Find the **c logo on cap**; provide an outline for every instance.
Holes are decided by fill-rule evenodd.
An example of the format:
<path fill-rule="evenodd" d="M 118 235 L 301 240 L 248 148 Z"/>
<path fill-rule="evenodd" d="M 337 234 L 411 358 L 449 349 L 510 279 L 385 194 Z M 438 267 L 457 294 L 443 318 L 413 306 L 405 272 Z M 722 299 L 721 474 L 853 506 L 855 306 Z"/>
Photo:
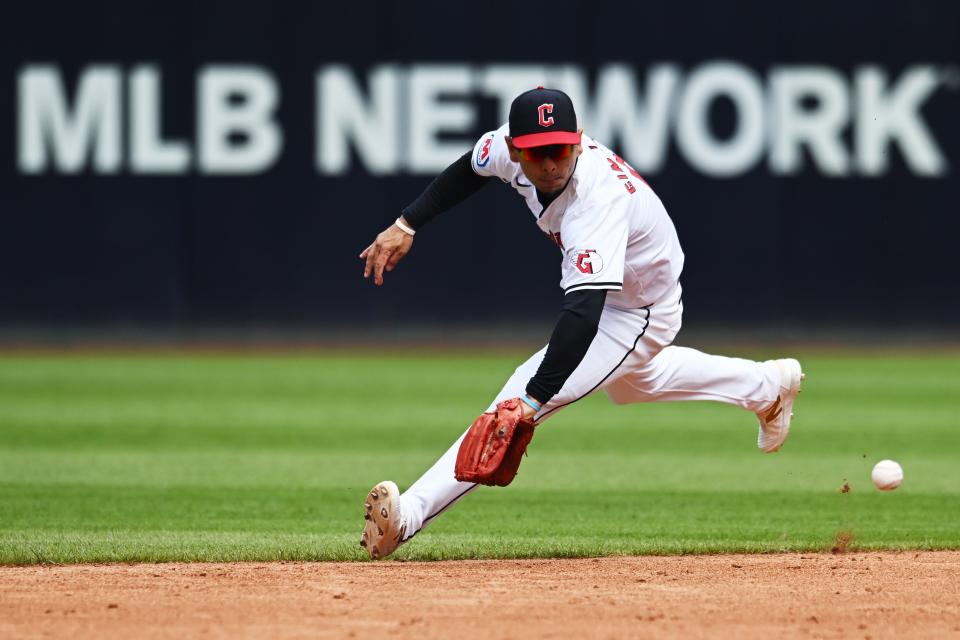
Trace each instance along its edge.
<path fill-rule="evenodd" d="M 551 116 L 545 118 L 545 114 L 552 114 L 554 104 L 545 103 L 538 106 L 539 124 L 544 127 L 548 127 L 554 124 L 554 118 Z"/>

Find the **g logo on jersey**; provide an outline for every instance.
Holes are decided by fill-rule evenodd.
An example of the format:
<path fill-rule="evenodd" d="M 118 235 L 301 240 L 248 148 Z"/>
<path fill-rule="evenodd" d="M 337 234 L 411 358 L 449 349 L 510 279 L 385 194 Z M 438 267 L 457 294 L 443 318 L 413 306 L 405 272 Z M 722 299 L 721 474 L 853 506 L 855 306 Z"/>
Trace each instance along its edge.
<path fill-rule="evenodd" d="M 570 253 L 570 260 L 582 274 L 596 274 L 601 272 L 604 265 L 602 257 L 593 249 L 584 249 L 582 250 L 575 250 Z"/>
<path fill-rule="evenodd" d="M 490 150 L 493 140 L 493 135 L 489 135 L 484 141 L 477 153 L 476 161 L 477 167 L 484 167 L 490 162 Z"/>

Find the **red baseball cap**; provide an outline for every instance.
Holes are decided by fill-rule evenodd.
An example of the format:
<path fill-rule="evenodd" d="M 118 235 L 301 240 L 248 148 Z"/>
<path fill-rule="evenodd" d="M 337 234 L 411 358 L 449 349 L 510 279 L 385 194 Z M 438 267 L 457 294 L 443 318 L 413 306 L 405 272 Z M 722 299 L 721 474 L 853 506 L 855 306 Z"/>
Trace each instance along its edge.
<path fill-rule="evenodd" d="M 518 148 L 526 148 L 557 144 L 580 144 L 581 136 L 578 132 L 577 119 L 571 99 L 562 91 L 539 87 L 522 93 L 515 98 L 511 105 L 509 117 L 509 129 L 513 144 Z"/>

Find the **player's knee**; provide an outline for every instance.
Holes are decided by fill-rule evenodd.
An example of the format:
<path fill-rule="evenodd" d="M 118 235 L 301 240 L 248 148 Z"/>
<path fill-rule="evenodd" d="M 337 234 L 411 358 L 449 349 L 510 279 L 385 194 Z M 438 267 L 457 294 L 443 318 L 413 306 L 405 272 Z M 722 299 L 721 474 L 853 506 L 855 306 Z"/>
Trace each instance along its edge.
<path fill-rule="evenodd" d="M 612 388 L 608 388 L 604 390 L 609 399 L 615 404 L 619 405 L 628 404 L 635 401 L 632 397 L 632 395 L 628 389 L 614 387 Z"/>

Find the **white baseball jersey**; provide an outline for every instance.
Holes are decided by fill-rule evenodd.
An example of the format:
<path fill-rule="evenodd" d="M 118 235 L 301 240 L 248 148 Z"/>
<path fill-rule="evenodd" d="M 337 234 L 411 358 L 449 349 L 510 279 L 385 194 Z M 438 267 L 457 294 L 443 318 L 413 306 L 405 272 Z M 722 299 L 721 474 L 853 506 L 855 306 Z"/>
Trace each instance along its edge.
<path fill-rule="evenodd" d="M 565 291 L 602 288 L 609 291 L 597 331 L 584 356 L 558 392 L 545 402 L 534 418 L 537 425 L 582 398 L 602 389 L 617 404 L 639 402 L 709 400 L 733 404 L 755 413 L 768 411 L 784 387 L 777 361 L 759 362 L 713 355 L 671 344 L 680 329 L 683 310 L 678 280 L 684 262 L 674 226 L 658 197 L 635 171 L 603 145 L 583 135 L 583 150 L 568 186 L 544 209 L 518 163 L 511 162 L 504 138 L 509 128 L 504 126 L 481 137 L 471 157 L 474 172 L 482 176 L 495 176 L 510 184 L 525 199 L 540 228 L 554 240 L 563 253 L 561 285 Z M 475 488 L 476 484 L 457 481 L 454 472 L 462 437 L 400 497 L 403 544 Z M 521 396 L 547 356 L 549 344 L 534 354 L 516 369 L 486 411 L 492 411 L 501 400 Z"/>
<path fill-rule="evenodd" d="M 570 181 L 562 193 L 544 209 L 537 197 L 536 190 L 523 173 L 519 164 L 511 161 L 504 137 L 510 133 L 507 124 L 484 135 L 475 146 L 471 162 L 474 171 L 480 176 L 497 177 L 509 184 L 524 198 L 538 225 L 563 252 L 560 284 L 565 293 L 585 289 L 608 289 L 606 304 L 625 309 L 639 308 L 655 303 L 676 289 L 684 259 L 675 228 L 659 198 L 641 177 L 615 153 L 586 135 L 582 136 L 582 152 Z"/>

